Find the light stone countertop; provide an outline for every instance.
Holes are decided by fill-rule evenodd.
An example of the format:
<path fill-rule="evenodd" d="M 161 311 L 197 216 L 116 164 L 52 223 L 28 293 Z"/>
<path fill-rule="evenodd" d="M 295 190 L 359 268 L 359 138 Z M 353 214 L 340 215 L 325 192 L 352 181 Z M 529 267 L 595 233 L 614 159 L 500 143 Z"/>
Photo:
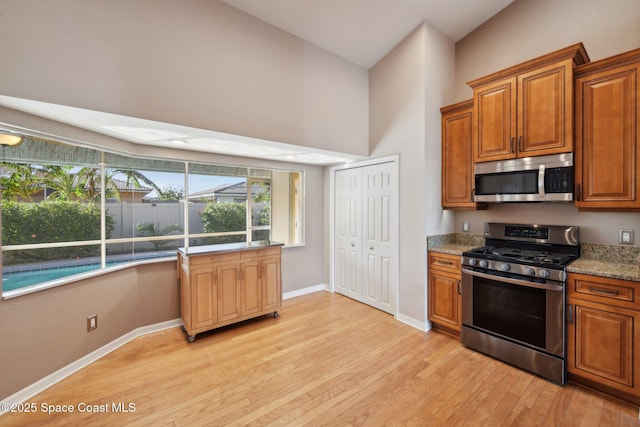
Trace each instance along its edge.
<path fill-rule="evenodd" d="M 617 245 L 605 245 L 581 244 L 581 257 L 566 267 L 568 272 L 635 281 L 640 281 L 640 247 Z"/>
<path fill-rule="evenodd" d="M 427 250 L 430 251 L 454 255 L 462 255 L 463 252 L 470 250 L 474 248 L 484 246 L 484 236 L 466 233 L 450 233 L 452 234 L 439 235 L 427 237 Z"/>
<path fill-rule="evenodd" d="M 581 244 L 581 257 L 567 266 L 567 272 L 635 281 L 640 281 L 640 247 L 619 245 L 609 245 Z M 427 250 L 442 253 L 461 256 L 463 252 L 477 247 L 484 246 L 484 236 L 465 233 L 451 233 L 451 234 L 431 236 L 427 237 Z"/>

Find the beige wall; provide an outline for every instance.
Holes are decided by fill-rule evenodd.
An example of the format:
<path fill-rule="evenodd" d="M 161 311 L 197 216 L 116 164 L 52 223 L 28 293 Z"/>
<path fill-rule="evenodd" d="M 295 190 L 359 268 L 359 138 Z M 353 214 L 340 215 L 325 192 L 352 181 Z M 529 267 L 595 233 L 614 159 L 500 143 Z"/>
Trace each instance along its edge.
<path fill-rule="evenodd" d="M 0 50 L 3 60 L 0 69 L 0 94 L 271 140 L 362 155 L 368 155 L 368 86 L 366 70 L 216 0 L 138 0 L 134 1 L 110 0 L 65 0 L 46 2 L 35 0 L 3 0 L 0 9 Z"/>
<path fill-rule="evenodd" d="M 439 108 L 444 101 L 444 93 L 450 88 L 453 71 L 454 44 L 426 24 L 422 24 L 370 70 L 370 136 L 371 158 L 399 154 L 399 181 L 400 185 L 399 204 L 399 262 L 398 317 L 407 322 L 424 328 L 426 324 L 426 302 L 425 235 L 446 232 L 448 227 L 447 214 L 443 214 L 439 201 L 440 187 L 440 117 Z"/>
<path fill-rule="evenodd" d="M 456 63 L 455 94 L 446 104 L 471 98 L 472 92 L 465 82 L 581 41 L 592 61 L 601 59 L 640 47 L 640 0 L 516 0 L 513 4 L 456 44 Z M 640 213 L 594 213 L 580 212 L 571 204 L 505 204 L 492 206 L 486 211 L 457 213 L 455 217 L 455 230 L 462 232 L 462 221 L 470 221 L 472 233 L 481 233 L 484 221 L 496 221 L 534 223 L 567 224 L 580 226 L 581 241 L 602 244 L 617 244 L 618 229 L 635 229 L 637 247 L 640 242 Z"/>
<path fill-rule="evenodd" d="M 0 340 L 2 347 L 0 354 L 0 400 L 5 398 L 139 327 L 179 318 L 179 295 L 174 261 L 134 267 L 82 281 L 0 302 Z M 98 314 L 98 328 L 90 333 L 86 329 L 86 318 Z"/>
<path fill-rule="evenodd" d="M 597 60 L 640 47 L 640 0 L 516 0 L 511 5 L 456 44 L 455 97 L 450 100 L 449 104 L 472 97 L 472 91 L 465 82 L 579 42 L 583 43 L 592 62 Z"/>

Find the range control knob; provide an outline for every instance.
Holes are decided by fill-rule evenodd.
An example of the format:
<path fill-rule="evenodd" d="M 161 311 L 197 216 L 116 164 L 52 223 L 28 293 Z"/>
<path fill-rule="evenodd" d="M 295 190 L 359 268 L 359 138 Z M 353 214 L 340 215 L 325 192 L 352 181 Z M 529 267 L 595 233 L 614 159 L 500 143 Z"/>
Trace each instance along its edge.
<path fill-rule="evenodd" d="M 547 270 L 539 270 L 538 275 L 541 277 L 545 278 L 549 278 L 550 276 L 550 272 Z"/>
<path fill-rule="evenodd" d="M 534 268 L 530 267 L 526 267 L 528 268 L 525 268 L 525 273 L 526 275 L 535 276 L 536 273 Z"/>
<path fill-rule="evenodd" d="M 501 271 L 507 272 L 511 270 L 511 266 L 507 263 L 504 263 L 500 265 L 499 268 Z"/>
<path fill-rule="evenodd" d="M 478 261 L 474 258 L 470 258 L 468 262 L 469 262 L 469 265 L 473 266 L 477 265 Z"/>
<path fill-rule="evenodd" d="M 486 260 L 481 260 L 479 263 L 480 267 L 486 268 L 487 266 L 488 268 L 489 262 Z"/>

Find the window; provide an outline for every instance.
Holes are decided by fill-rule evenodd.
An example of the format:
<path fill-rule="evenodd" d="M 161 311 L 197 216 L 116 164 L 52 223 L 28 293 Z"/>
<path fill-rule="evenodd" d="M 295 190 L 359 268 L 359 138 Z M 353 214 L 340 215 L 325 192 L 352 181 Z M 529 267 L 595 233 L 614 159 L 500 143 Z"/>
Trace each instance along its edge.
<path fill-rule="evenodd" d="M 27 137 L 25 143 L 16 147 L 2 147 L 3 161 L 0 169 L 2 189 L 2 288 L 4 292 L 50 282 L 54 285 L 76 275 L 124 264 L 174 256 L 178 247 L 272 239 L 291 245 L 303 244 L 302 221 L 302 172 L 272 170 L 153 159 L 139 158 Z"/>

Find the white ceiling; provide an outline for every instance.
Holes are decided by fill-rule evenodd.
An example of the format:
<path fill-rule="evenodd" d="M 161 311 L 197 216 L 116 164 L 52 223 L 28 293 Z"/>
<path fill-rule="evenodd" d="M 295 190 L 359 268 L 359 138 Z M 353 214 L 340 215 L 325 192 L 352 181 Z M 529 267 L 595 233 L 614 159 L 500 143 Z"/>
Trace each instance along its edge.
<path fill-rule="evenodd" d="M 513 0 L 266 0 L 221 0 L 228 4 L 365 68 L 369 69 L 420 24 L 425 21 L 456 42 L 511 3 Z M 285 161 L 307 164 L 328 165 L 357 160 L 356 156 L 263 140 L 110 114 L 4 96 L 0 96 L 0 105 L 91 131 L 139 144 L 186 149 L 190 150 Z"/>

